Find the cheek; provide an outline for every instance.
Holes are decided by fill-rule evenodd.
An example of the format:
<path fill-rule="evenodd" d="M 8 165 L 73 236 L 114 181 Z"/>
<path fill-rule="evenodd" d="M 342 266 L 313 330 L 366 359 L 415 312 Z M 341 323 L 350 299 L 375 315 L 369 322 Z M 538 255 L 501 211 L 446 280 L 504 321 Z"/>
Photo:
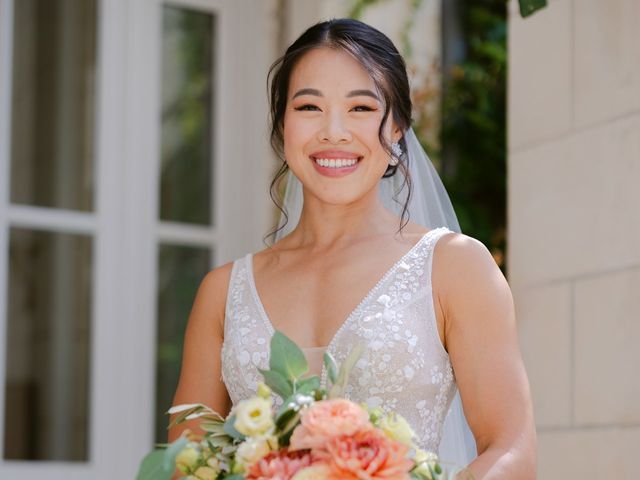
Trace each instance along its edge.
<path fill-rule="evenodd" d="M 285 114 L 283 126 L 283 133 L 285 149 L 293 147 L 294 148 L 299 147 L 308 141 L 309 134 L 308 129 L 304 122 L 296 121 L 294 116 L 289 116 Z"/>

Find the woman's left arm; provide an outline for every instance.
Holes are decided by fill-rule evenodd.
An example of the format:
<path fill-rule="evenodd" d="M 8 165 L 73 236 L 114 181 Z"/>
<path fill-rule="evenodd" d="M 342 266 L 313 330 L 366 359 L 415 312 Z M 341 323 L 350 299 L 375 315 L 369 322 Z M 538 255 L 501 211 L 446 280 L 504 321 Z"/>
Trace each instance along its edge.
<path fill-rule="evenodd" d="M 448 351 L 460 393 L 465 415 L 476 440 L 478 456 L 456 479 L 495 480 L 513 479 L 527 480 L 536 478 L 536 455 L 537 443 L 529 383 L 519 349 L 513 300 L 509 285 L 487 248 L 479 241 L 463 234 L 448 234 L 437 243 L 433 261 L 433 277 L 438 279 L 436 298 L 443 313 L 445 346 Z"/>

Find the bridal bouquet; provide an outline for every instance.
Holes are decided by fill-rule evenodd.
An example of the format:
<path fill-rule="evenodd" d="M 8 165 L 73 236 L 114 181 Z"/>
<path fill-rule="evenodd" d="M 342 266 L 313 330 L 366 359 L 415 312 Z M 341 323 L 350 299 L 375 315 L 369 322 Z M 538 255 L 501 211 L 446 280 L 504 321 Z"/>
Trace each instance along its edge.
<path fill-rule="evenodd" d="M 200 426 L 206 433 L 202 438 L 187 431 L 176 441 L 150 453 L 143 460 L 136 480 L 170 480 L 177 467 L 190 480 L 266 480 L 393 479 L 444 480 L 444 474 L 435 454 L 420 449 L 412 442 L 415 435 L 405 418 L 393 413 L 385 413 L 380 409 L 368 409 L 365 404 L 357 404 L 341 397 L 346 386 L 349 372 L 360 355 L 361 349 L 355 349 L 339 369 L 330 354 L 325 353 L 324 360 L 330 385 L 327 389 L 321 388 L 319 376 L 304 376 L 309 369 L 303 352 L 282 333 L 276 332 L 271 340 L 269 370 L 261 370 L 264 380 L 259 386 L 256 396 L 237 403 L 226 419 L 203 404 L 189 404 L 174 406 L 167 413 L 179 413 L 170 426 L 200 417 Z M 276 412 L 272 403 L 272 391 L 285 401 Z"/>

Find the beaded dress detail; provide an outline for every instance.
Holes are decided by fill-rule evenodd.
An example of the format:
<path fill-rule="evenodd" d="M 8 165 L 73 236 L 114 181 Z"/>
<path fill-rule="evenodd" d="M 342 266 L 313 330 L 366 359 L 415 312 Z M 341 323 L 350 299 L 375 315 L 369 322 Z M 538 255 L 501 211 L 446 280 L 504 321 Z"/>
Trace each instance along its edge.
<path fill-rule="evenodd" d="M 345 396 L 349 399 L 388 411 L 392 410 L 404 416 L 416 432 L 418 446 L 438 453 L 444 420 L 457 389 L 454 374 L 449 357 L 440 340 L 437 327 L 431 284 L 432 255 L 437 239 L 452 231 L 444 226 L 429 231 L 386 272 L 349 315 L 326 348 L 340 365 L 357 344 L 362 343 L 365 350 L 351 373 Z M 262 378 L 257 369 L 268 369 L 268 348 L 274 329 L 259 298 L 253 277 L 252 253 L 233 262 L 226 305 L 222 353 L 222 377 L 233 403 L 255 395 L 258 383 Z M 321 385 L 326 385 L 327 371 L 321 366 Z M 273 396 L 276 406 L 281 405 L 281 398 Z"/>

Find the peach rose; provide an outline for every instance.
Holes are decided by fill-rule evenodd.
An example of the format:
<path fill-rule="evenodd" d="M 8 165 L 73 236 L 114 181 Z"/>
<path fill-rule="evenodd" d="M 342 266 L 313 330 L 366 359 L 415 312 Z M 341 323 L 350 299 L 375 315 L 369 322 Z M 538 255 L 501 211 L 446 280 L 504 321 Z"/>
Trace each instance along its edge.
<path fill-rule="evenodd" d="M 351 436 L 342 435 L 334 438 L 327 442 L 325 451 L 318 452 L 319 459 L 328 463 L 332 470 L 331 479 L 356 480 L 365 479 L 369 480 L 380 479 L 410 480 L 409 470 L 415 465 L 407 456 L 409 449 L 406 445 L 388 438 L 385 434 L 378 430 L 360 431 Z"/>
<path fill-rule="evenodd" d="M 293 452 L 289 451 L 285 448 L 272 452 L 263 457 L 251 466 L 246 473 L 246 480 L 290 480 L 300 470 L 304 469 L 312 464 L 312 458 L 310 452 Z"/>
<path fill-rule="evenodd" d="M 332 471 L 330 467 L 326 464 L 322 462 L 317 462 L 309 466 L 304 468 L 300 470 L 293 476 L 291 480 L 327 480 L 330 478 Z"/>
<path fill-rule="evenodd" d="M 358 405 L 348 400 L 342 399 L 330 399 L 316 402 L 301 413 L 301 423 L 294 431 L 290 440 L 290 450 L 313 449 L 320 448 L 330 439 L 339 435 L 351 435 L 359 431 L 370 430 L 374 428 L 370 422 L 368 413 Z"/>

